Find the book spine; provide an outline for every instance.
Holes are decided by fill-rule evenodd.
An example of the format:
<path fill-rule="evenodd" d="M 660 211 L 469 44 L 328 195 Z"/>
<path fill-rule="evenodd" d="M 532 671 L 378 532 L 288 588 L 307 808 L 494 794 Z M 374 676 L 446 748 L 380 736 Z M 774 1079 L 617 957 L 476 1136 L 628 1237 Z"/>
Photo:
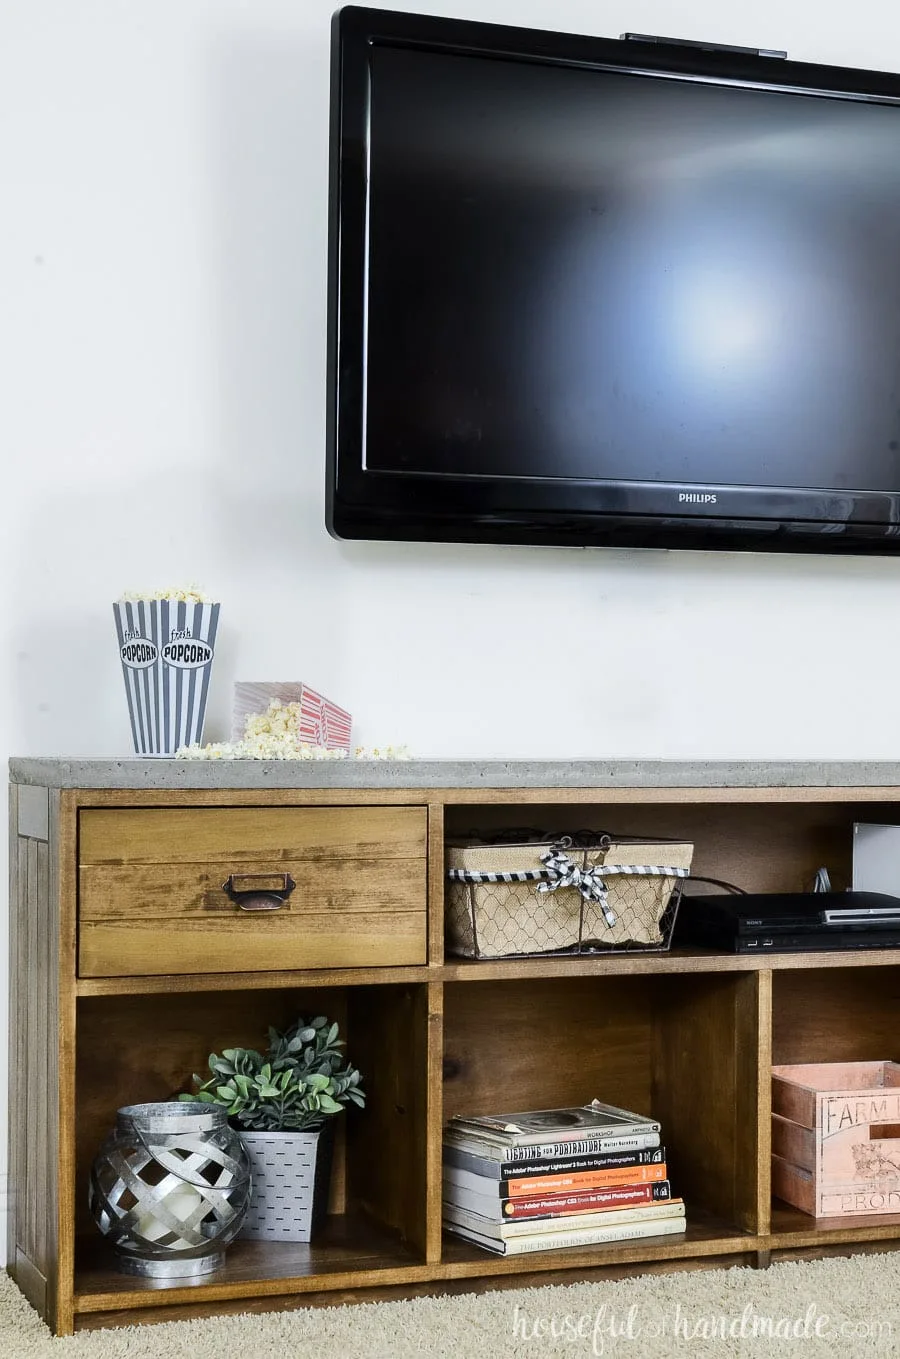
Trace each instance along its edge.
<path fill-rule="evenodd" d="M 535 1158 L 522 1162 L 501 1162 L 488 1157 L 473 1155 L 450 1145 L 444 1145 L 444 1165 L 460 1169 L 488 1178 L 499 1179 L 521 1178 L 606 1169 L 629 1169 L 633 1167 L 663 1163 L 666 1158 L 665 1148 L 659 1147 L 627 1152 L 608 1152 L 585 1156 L 566 1157 L 550 1161 Z"/>
<path fill-rule="evenodd" d="M 679 1216 L 655 1221 L 622 1224 L 609 1227 L 581 1229 L 570 1232 L 544 1233 L 537 1236 L 526 1236 L 514 1238 L 507 1243 L 507 1253 L 513 1254 L 526 1253 L 554 1247 L 560 1248 L 605 1243 L 651 1236 L 684 1232 L 686 1225 L 685 1219 Z"/>
<path fill-rule="evenodd" d="M 653 1165 L 632 1168 L 581 1172 L 572 1174 L 501 1180 L 487 1179 L 453 1167 L 445 1168 L 443 1178 L 445 1183 L 467 1188 L 474 1192 L 503 1199 L 533 1195 L 544 1195 L 591 1190 L 614 1185 L 637 1185 L 655 1183 L 667 1179 L 667 1168 L 665 1162 Z"/>
<path fill-rule="evenodd" d="M 653 1203 L 671 1199 L 671 1184 L 666 1180 L 656 1184 L 619 1186 L 608 1189 L 568 1194 L 532 1196 L 507 1200 L 502 1203 L 501 1210 L 504 1218 L 531 1218 L 545 1216 L 561 1216 L 574 1213 L 582 1213 L 587 1210 L 600 1211 Z"/>
<path fill-rule="evenodd" d="M 660 1146 L 660 1135 L 658 1130 L 631 1134 L 613 1135 L 519 1146 L 504 1144 L 457 1130 L 445 1134 L 448 1144 L 457 1146 L 460 1150 L 489 1157 L 502 1162 L 512 1161 L 551 1160 L 569 1157 L 594 1155 L 599 1153 L 643 1150 Z"/>
<path fill-rule="evenodd" d="M 518 1237 L 505 1241 L 501 1241 L 481 1236 L 455 1224 L 448 1224 L 448 1229 L 496 1253 L 505 1254 L 520 1254 L 551 1249 L 600 1244 L 651 1236 L 684 1232 L 686 1220 L 680 1216 L 656 1221 L 632 1223 L 604 1228 L 593 1228 Z"/>
<path fill-rule="evenodd" d="M 479 1137 L 498 1146 L 522 1151 L 526 1156 L 532 1154 L 534 1147 L 545 1145 L 557 1145 L 564 1146 L 605 1139 L 628 1139 L 661 1132 L 661 1126 L 655 1123 L 609 1126 L 589 1130 L 584 1129 L 568 1132 L 548 1129 L 542 1133 L 526 1134 L 507 1134 L 487 1129 L 461 1127 L 453 1129 L 458 1135 Z"/>
<path fill-rule="evenodd" d="M 500 1230 L 502 1239 L 514 1239 L 521 1236 L 531 1236 L 537 1230 L 553 1238 L 561 1232 L 571 1230 L 590 1230 L 598 1227 L 649 1221 L 666 1221 L 685 1218 L 685 1207 L 682 1200 L 672 1200 L 663 1203 L 637 1206 L 619 1210 L 612 1210 L 600 1216 L 593 1212 L 570 1216 L 540 1219 L 537 1228 L 534 1220 L 526 1219 L 504 1223 Z"/>
<path fill-rule="evenodd" d="M 544 1209 L 534 1211 L 534 1215 L 548 1217 L 559 1215 L 563 1210 L 577 1208 L 583 1211 L 601 1212 L 622 1207 L 630 1207 L 671 1200 L 671 1187 L 668 1180 L 653 1185 L 619 1186 L 576 1194 L 534 1195 L 547 1203 Z M 488 1196 L 462 1186 L 444 1181 L 443 1202 L 461 1208 L 493 1221 L 509 1220 L 509 1214 L 504 1211 L 512 1205 L 514 1217 L 519 1218 L 528 1214 L 521 1199 L 500 1199 L 497 1195 Z"/>
<path fill-rule="evenodd" d="M 645 1221 L 685 1217 L 685 1207 L 682 1200 L 672 1200 L 666 1203 L 654 1204 L 609 1211 L 602 1215 L 602 1223 L 593 1211 L 557 1218 L 541 1218 L 537 1228 L 532 1220 L 496 1222 L 455 1205 L 444 1205 L 444 1225 L 449 1227 L 451 1223 L 461 1226 L 477 1234 L 499 1240 L 506 1240 L 525 1235 L 533 1235 L 538 1231 L 549 1234 L 560 1232 Z"/>
<path fill-rule="evenodd" d="M 570 1191 L 589 1190 L 619 1185 L 645 1185 L 667 1180 L 667 1167 L 665 1162 L 653 1165 L 634 1167 L 623 1170 L 613 1169 L 540 1177 L 507 1180 L 504 1184 L 510 1198 L 540 1194 L 545 1195 Z"/>

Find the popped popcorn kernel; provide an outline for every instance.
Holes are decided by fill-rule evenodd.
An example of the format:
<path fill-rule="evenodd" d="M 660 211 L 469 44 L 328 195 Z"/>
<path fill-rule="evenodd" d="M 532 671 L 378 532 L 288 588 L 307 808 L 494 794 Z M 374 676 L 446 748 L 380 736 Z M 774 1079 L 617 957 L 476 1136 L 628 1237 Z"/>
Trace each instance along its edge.
<path fill-rule="evenodd" d="M 285 703 L 273 698 L 264 712 L 247 715 L 243 737 L 237 741 L 185 746 L 176 750 L 176 758 L 191 760 L 251 759 L 260 760 L 340 760 L 348 758 L 348 751 L 342 748 L 333 749 L 300 741 L 301 704 L 295 702 Z M 404 760 L 411 758 L 405 746 L 366 749 L 360 746 L 355 749 L 354 759 Z"/>
<path fill-rule="evenodd" d="M 127 590 L 122 593 L 118 602 L 151 602 L 163 600 L 174 602 L 178 602 L 207 604 L 217 602 L 209 595 L 202 591 L 194 583 L 186 586 L 149 591 L 131 591 Z"/>

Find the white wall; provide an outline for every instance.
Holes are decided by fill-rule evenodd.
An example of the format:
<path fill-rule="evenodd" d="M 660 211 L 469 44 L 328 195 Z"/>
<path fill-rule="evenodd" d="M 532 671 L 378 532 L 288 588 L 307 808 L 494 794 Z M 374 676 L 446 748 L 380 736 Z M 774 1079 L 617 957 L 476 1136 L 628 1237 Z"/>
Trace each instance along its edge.
<path fill-rule="evenodd" d="M 224 638 L 214 677 L 208 737 L 225 735 L 232 679 L 304 678 L 353 710 L 361 741 L 407 743 L 418 755 L 900 757 L 897 685 L 900 561 L 334 543 L 325 533 L 323 511 L 329 0 L 31 0 L 4 6 L 0 66 L 0 448 L 3 531 L 0 541 L 0 753 L 127 753 L 130 742 L 109 601 L 123 588 L 197 579 L 222 599 Z M 900 69 L 900 9 L 886 0 L 755 0 L 755 4 L 706 0 L 421 0 L 400 7 L 613 36 L 627 29 L 783 48 L 795 58 Z M 562 653 L 552 626 L 562 617 L 571 627 L 571 649 Z"/>

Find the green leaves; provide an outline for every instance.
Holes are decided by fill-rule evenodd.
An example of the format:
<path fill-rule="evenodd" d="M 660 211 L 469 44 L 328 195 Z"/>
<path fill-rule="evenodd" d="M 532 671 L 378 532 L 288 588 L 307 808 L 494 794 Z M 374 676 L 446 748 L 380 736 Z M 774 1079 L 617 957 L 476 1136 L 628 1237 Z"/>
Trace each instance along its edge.
<path fill-rule="evenodd" d="M 294 1131 L 317 1127 L 349 1105 L 364 1107 L 365 1099 L 359 1071 L 346 1062 L 337 1024 L 320 1015 L 307 1021 L 300 1018 L 283 1034 L 271 1027 L 268 1031 L 269 1047 L 265 1055 L 251 1049 L 231 1048 L 209 1055 L 208 1066 L 212 1076 L 205 1080 L 195 1074 L 196 1093 L 179 1096 L 184 1100 L 194 1099 L 223 1106 L 240 1127 L 261 1131 Z"/>

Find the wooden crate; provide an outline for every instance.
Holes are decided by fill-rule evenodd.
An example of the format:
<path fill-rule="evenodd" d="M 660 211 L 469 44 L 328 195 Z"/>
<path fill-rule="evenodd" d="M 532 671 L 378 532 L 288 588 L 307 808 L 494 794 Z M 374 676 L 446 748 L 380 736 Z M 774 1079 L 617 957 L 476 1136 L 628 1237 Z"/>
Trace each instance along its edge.
<path fill-rule="evenodd" d="M 900 1064 L 891 1061 L 817 1063 L 772 1067 L 772 1186 L 775 1196 L 816 1217 L 866 1216 L 878 1213 L 900 1213 Z"/>

